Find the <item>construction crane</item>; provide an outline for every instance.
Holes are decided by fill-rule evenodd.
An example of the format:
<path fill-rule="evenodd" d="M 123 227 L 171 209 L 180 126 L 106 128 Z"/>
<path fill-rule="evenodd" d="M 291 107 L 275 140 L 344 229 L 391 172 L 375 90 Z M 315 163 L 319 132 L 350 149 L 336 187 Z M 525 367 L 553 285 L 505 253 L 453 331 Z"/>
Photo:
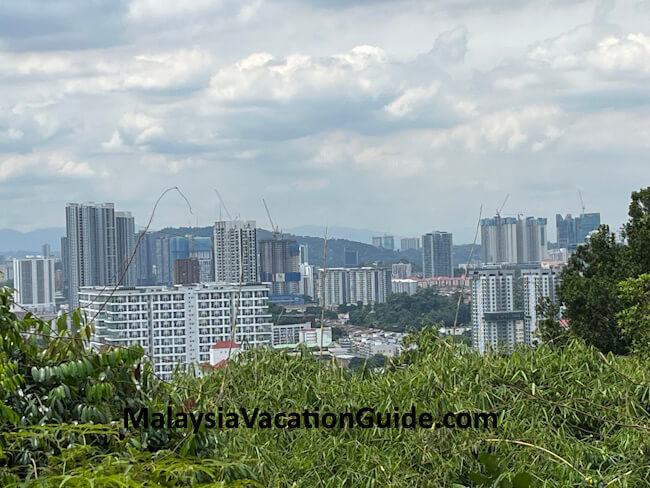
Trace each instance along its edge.
<path fill-rule="evenodd" d="M 278 226 L 274 225 L 268 206 L 264 198 L 263 199 L 262 198 L 263 202 L 266 212 L 270 222 L 274 238 L 277 239 L 280 234 L 280 231 Z"/>
<path fill-rule="evenodd" d="M 222 198 L 218 190 L 216 189 L 214 189 L 214 190 L 218 197 L 220 201 L 222 207 L 225 211 L 229 219 L 229 220 L 233 220 Z"/>
<path fill-rule="evenodd" d="M 583 199 L 581 191 L 580 190 L 578 191 L 581 203 L 582 214 L 580 215 L 584 215 L 586 207 Z"/>
<path fill-rule="evenodd" d="M 498 219 L 509 197 L 509 194 L 507 194 L 505 198 L 500 207 L 496 210 L 496 215 Z"/>

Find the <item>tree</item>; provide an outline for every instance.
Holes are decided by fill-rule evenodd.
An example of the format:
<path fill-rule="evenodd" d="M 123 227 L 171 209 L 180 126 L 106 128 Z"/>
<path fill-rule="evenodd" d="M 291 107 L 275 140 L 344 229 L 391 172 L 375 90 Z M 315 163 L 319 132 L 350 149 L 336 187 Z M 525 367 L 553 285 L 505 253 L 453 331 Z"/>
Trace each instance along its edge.
<path fill-rule="evenodd" d="M 568 321 L 573 333 L 604 352 L 613 352 L 617 354 L 628 353 L 630 344 L 628 339 L 622 336 L 619 328 L 617 316 L 622 308 L 618 292 L 618 283 L 632 275 L 627 248 L 616 241 L 615 235 L 611 233 L 608 226 L 603 225 L 590 239 L 588 243 L 579 247 L 562 273 L 558 294 L 560 302 L 564 307 L 563 315 Z"/>
<path fill-rule="evenodd" d="M 617 315 L 622 336 L 630 343 L 633 350 L 640 354 L 650 357 L 650 273 L 645 273 L 637 278 L 633 278 L 623 281 L 619 285 L 619 298 L 624 308 Z"/>

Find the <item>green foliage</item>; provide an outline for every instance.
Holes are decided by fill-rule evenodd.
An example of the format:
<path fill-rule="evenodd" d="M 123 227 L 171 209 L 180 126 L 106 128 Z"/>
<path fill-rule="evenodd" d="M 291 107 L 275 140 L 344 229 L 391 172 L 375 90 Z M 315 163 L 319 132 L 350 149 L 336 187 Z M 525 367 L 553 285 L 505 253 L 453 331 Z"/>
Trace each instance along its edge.
<path fill-rule="evenodd" d="M 539 319 L 538 323 L 537 336 L 541 341 L 554 346 L 563 346 L 569 341 L 572 336 L 571 330 L 560 325 L 560 309 L 559 305 L 555 303 L 547 297 L 543 297 L 538 303 L 537 308 L 537 312 Z"/>
<path fill-rule="evenodd" d="M 493 478 L 492 461 L 481 452 L 496 457 L 500 476 L 515 486 L 528 486 L 523 472 L 529 473 L 534 487 L 622 486 L 631 488 L 650 485 L 650 421 L 650 372 L 646 356 L 633 355 L 604 358 L 579 341 L 570 341 L 562 348 L 518 349 L 508 356 L 475 354 L 469 347 L 438 338 L 433 327 L 408 336 L 406 353 L 376 374 L 366 364 L 355 372 L 340 367 L 335 361 L 322 363 L 306 354 L 296 356 L 273 350 L 252 350 L 238 356 L 227 371 L 223 368 L 203 377 L 178 373 L 170 384 L 158 381 L 151 374 L 139 348 L 90 350 L 87 342 L 93 328 L 76 315 L 77 333 L 69 332 L 64 320 L 47 324 L 29 315 L 22 321 L 9 312 L 7 291 L 0 292 L 0 401 L 18 417 L 4 413 L 0 429 L 0 487 L 271 486 L 423 486 L 472 486 L 472 473 Z M 271 412 L 313 410 L 343 412 L 370 406 L 381 412 L 406 411 L 414 406 L 439 418 L 446 412 L 494 411 L 500 416 L 498 429 L 329 429 L 325 428 L 277 429 L 252 428 L 199 430 L 146 428 L 123 430 L 122 417 L 124 405 L 156 411 L 212 412 L 259 408 Z"/>
<path fill-rule="evenodd" d="M 373 307 L 349 306 L 349 324 L 373 327 L 396 331 L 419 330 L 426 326 L 437 324 L 442 324 L 446 326 L 453 326 L 458 300 L 458 295 L 446 296 L 439 294 L 436 288 L 419 289 L 414 295 L 400 294 L 390 294 L 385 303 L 377 304 Z M 466 324 L 471 321 L 471 312 L 470 305 L 461 301 L 458 319 L 458 325 Z"/>
<path fill-rule="evenodd" d="M 644 310 L 643 283 L 633 280 L 646 273 L 650 273 L 650 187 L 632 193 L 628 220 L 622 233 L 626 243 L 616 242 L 616 236 L 604 225 L 590 238 L 588 243 L 579 247 L 562 274 L 562 281 L 558 291 L 560 302 L 564 307 L 564 316 L 568 319 L 573 333 L 604 352 L 627 353 L 631 347 L 638 347 L 635 341 L 643 340 L 643 326 L 637 322 L 643 318 L 640 314 Z M 641 340 L 637 338 L 637 332 L 642 334 Z"/>
<path fill-rule="evenodd" d="M 624 281 L 619 284 L 619 299 L 621 300 L 623 309 L 619 312 L 617 316 L 621 329 L 621 335 L 630 343 L 632 347 L 638 354 L 650 357 L 650 273 L 646 273 L 636 278 L 632 278 Z"/>
<path fill-rule="evenodd" d="M 633 276 L 627 248 L 616 241 L 615 236 L 606 225 L 602 227 L 591 237 L 588 244 L 579 247 L 562 273 L 558 294 L 561 304 L 565 307 L 563 313 L 570 325 L 572 332 L 604 352 L 613 352 L 617 354 L 625 354 L 629 349 L 629 340 L 620 333 L 617 315 L 622 307 L 619 297 L 619 282 Z"/>

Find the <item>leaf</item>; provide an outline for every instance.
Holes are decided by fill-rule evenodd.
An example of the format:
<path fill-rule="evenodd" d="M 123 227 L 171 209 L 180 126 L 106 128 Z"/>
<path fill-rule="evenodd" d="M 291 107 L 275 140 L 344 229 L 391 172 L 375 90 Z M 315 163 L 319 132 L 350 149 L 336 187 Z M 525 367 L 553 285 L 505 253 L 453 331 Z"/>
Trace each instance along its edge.
<path fill-rule="evenodd" d="M 500 474 L 500 469 L 498 459 L 497 457 L 491 454 L 485 452 L 479 453 L 479 460 L 486 468 L 489 474 Z"/>
<path fill-rule="evenodd" d="M 470 480 L 475 484 L 479 486 L 491 486 L 492 484 L 492 479 L 489 478 L 484 475 L 477 473 L 472 472 L 469 475 Z"/>
<path fill-rule="evenodd" d="M 519 472 L 513 479 L 513 488 L 529 488 L 532 484 L 532 475 L 527 472 Z"/>

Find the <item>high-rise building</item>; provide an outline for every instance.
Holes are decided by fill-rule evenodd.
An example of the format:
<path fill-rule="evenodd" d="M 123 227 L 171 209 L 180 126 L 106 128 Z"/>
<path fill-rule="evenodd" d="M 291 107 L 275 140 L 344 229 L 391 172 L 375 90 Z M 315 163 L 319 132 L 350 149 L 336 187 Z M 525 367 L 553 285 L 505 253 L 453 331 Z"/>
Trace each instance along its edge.
<path fill-rule="evenodd" d="M 436 231 L 422 236 L 423 268 L 423 273 L 425 278 L 442 276 L 453 276 L 453 265 L 452 256 L 453 238 L 451 233 L 447 232 Z"/>
<path fill-rule="evenodd" d="M 299 294 L 302 295 L 307 296 L 313 299 L 316 298 L 315 285 L 315 267 L 306 263 L 302 263 L 299 268 L 300 270 L 301 280 L 299 286 Z"/>
<path fill-rule="evenodd" d="M 121 285 L 126 286 L 135 286 L 137 283 L 137 267 L 135 258 L 131 259 L 136 246 L 135 221 L 130 212 L 115 212 L 117 251 L 117 270 L 118 282 L 121 278 Z"/>
<path fill-rule="evenodd" d="M 94 321 L 96 328 L 94 343 L 121 346 L 138 344 L 144 348 L 153 364 L 155 372 L 164 379 L 170 379 L 176 365 L 188 366 L 210 362 L 210 348 L 218 342 L 231 340 L 231 321 L 235 318 L 235 342 L 245 348 L 271 345 L 271 316 L 268 312 L 268 286 L 264 284 L 210 283 L 184 286 L 119 288 L 115 291 L 101 287 L 86 287 L 79 291 L 80 304 L 89 317 L 97 316 Z"/>
<path fill-rule="evenodd" d="M 517 224 L 517 263 L 537 263 L 542 261 L 546 257 L 547 249 L 547 237 L 546 230 L 547 220 L 543 218 L 526 217 L 525 219 L 518 219 Z"/>
<path fill-rule="evenodd" d="M 419 250 L 420 248 L 420 238 L 416 237 L 413 237 L 409 238 L 402 238 L 400 242 L 400 250 L 402 251 L 413 250 Z"/>
<path fill-rule="evenodd" d="M 383 248 L 389 250 L 394 250 L 395 246 L 394 245 L 394 236 L 386 235 L 382 236 L 372 236 L 372 245 L 376 247 Z"/>
<path fill-rule="evenodd" d="M 45 243 L 47 244 L 43 244 L 42 249 L 42 257 L 47 258 L 52 256 L 51 252 L 51 248 L 49 244 Z"/>
<path fill-rule="evenodd" d="M 493 218 L 481 220 L 481 244 L 483 256 L 482 263 L 489 264 L 517 263 L 517 219 L 513 217 L 502 217 L 498 215 Z"/>
<path fill-rule="evenodd" d="M 178 259 L 174 261 L 174 284 L 186 285 L 200 283 L 200 269 L 199 260 L 196 258 L 187 258 L 185 259 Z"/>
<path fill-rule="evenodd" d="M 515 277 L 514 270 L 495 269 L 478 269 L 473 271 L 471 277 L 472 299 L 473 344 L 475 349 L 482 354 L 490 350 L 497 350 L 502 347 L 510 349 L 516 344 L 527 344 L 524 315 L 523 311 L 514 310 L 514 283 Z"/>
<path fill-rule="evenodd" d="M 355 267 L 359 265 L 359 258 L 357 250 L 346 247 L 344 247 L 344 267 Z"/>
<path fill-rule="evenodd" d="M 69 292 L 70 270 L 68 240 L 66 236 L 62 236 L 61 239 L 61 255 L 63 276 L 62 291 L 63 296 L 69 299 Z"/>
<path fill-rule="evenodd" d="M 392 293 L 406 293 L 409 295 L 413 295 L 417 293 L 418 287 L 418 281 L 414 279 L 406 278 L 392 278 Z"/>
<path fill-rule="evenodd" d="M 527 343 L 532 345 L 535 341 L 535 337 L 538 327 L 539 322 L 543 317 L 538 316 L 537 307 L 542 298 L 548 298 L 554 303 L 558 302 L 557 292 L 557 288 L 560 282 L 561 267 L 550 267 L 548 268 L 542 268 L 522 270 L 522 275 L 524 294 L 524 309 Z"/>
<path fill-rule="evenodd" d="M 209 237 L 186 236 L 189 241 L 189 257 L 198 259 L 200 274 L 200 282 L 205 283 L 214 281 L 214 266 L 212 244 L 212 239 Z"/>
<path fill-rule="evenodd" d="M 309 258 L 308 245 L 306 244 L 302 244 L 299 246 L 300 258 L 300 264 L 306 264 L 309 262 Z"/>
<path fill-rule="evenodd" d="M 396 263 L 392 265 L 392 279 L 404 279 L 409 278 L 412 274 L 412 267 L 411 263 Z"/>
<path fill-rule="evenodd" d="M 260 261 L 260 281 L 271 283 L 271 295 L 294 295 L 299 293 L 300 271 L 300 257 L 299 246 L 295 240 L 279 238 L 259 241 Z"/>
<path fill-rule="evenodd" d="M 54 259 L 41 257 L 28 257 L 23 259 L 15 259 L 13 263 L 14 285 L 14 301 L 29 311 L 37 313 L 52 313 L 56 311 L 55 298 L 55 282 Z"/>
<path fill-rule="evenodd" d="M 322 306 L 323 298 L 321 292 L 323 273 L 325 273 L 325 291 L 324 295 L 325 307 L 334 308 L 339 305 L 354 304 L 361 302 L 365 305 L 372 305 L 385 302 L 387 297 L 392 291 L 390 271 L 382 268 L 367 267 L 359 268 L 328 268 L 325 272 L 322 268 L 318 270 L 318 278 L 315 283 L 317 298 Z"/>
<path fill-rule="evenodd" d="M 116 226 L 114 204 L 110 203 L 97 204 L 93 203 L 68 203 L 66 207 L 66 232 L 69 262 L 69 293 L 70 309 L 78 308 L 78 291 L 80 287 L 99 285 L 104 286 L 117 284 L 117 257 Z"/>
<path fill-rule="evenodd" d="M 570 213 L 563 217 L 559 214 L 556 214 L 557 241 L 560 248 L 575 248 L 577 245 L 585 243 L 588 235 L 599 228 L 600 224 L 600 213 L 585 213 L 577 217 L 572 217 Z"/>
<path fill-rule="evenodd" d="M 136 282 L 137 286 L 150 286 L 156 284 L 156 263 L 155 259 L 156 251 L 155 245 L 157 240 L 153 233 L 145 233 L 143 231 L 137 235 L 136 243 L 139 239 L 140 243 L 137 249 L 135 261 L 136 273 Z"/>
<path fill-rule="evenodd" d="M 257 282 L 257 246 L 255 221 L 219 221 L 214 224 L 214 244 L 215 282 Z"/>

